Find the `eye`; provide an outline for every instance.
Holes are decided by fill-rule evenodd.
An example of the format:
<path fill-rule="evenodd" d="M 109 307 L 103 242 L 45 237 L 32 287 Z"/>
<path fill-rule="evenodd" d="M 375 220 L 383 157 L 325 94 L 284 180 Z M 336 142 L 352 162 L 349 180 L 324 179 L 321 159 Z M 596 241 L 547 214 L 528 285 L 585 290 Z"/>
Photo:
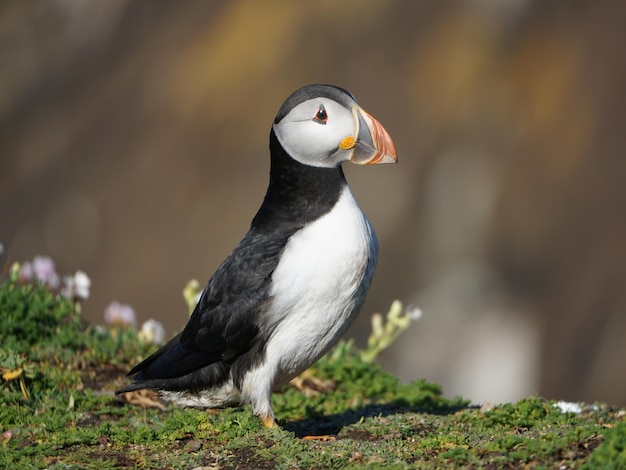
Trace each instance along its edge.
<path fill-rule="evenodd" d="M 328 116 L 325 109 L 323 105 L 320 105 L 318 110 L 313 120 L 318 123 L 326 125 L 328 118 Z"/>

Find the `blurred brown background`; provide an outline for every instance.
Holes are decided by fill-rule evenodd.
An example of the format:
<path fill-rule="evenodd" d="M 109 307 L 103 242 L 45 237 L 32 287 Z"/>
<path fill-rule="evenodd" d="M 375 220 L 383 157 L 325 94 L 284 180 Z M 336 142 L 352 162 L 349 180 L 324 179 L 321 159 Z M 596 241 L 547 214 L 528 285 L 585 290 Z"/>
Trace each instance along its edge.
<path fill-rule="evenodd" d="M 266 191 L 268 168 L 268 134 L 273 117 L 284 98 L 296 88 L 316 81 L 347 87 L 393 136 L 400 156 L 399 166 L 345 168 L 354 193 L 376 228 L 382 246 L 379 269 L 365 309 L 350 334 L 364 344 L 372 311 L 386 311 L 393 298 L 421 306 L 425 315 L 380 358 L 386 368 L 406 380 L 422 377 L 443 383 L 445 395 L 461 394 L 477 402 L 512 400 L 533 393 L 553 398 L 626 404 L 626 249 L 625 123 L 626 119 L 626 2 L 487 0 L 413 2 L 387 1 L 300 2 L 120 0 L 52 0 L 32 3 L 17 0 L 0 3 L 0 241 L 6 247 L 1 261 L 28 260 L 39 253 L 53 256 L 60 274 L 85 270 L 93 280 L 92 296 L 83 306 L 86 318 L 101 324 L 103 310 L 113 299 L 133 305 L 141 321 L 154 317 L 164 322 L 170 335 L 184 326 L 187 315 L 180 290 L 191 277 L 204 283 L 246 230 Z"/>

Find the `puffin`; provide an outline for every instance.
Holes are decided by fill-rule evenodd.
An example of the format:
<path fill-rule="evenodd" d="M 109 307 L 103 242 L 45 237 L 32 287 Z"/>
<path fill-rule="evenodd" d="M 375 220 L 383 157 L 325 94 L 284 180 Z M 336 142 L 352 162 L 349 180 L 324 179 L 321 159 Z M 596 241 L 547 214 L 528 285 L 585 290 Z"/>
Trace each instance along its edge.
<path fill-rule="evenodd" d="M 271 128 L 269 145 L 271 162 L 268 189 L 248 231 L 207 283 L 184 329 L 150 356 L 131 369 L 132 383 L 115 392 L 119 394 L 142 389 L 154 389 L 163 400 L 180 406 L 207 409 L 249 404 L 266 428 L 276 426 L 271 401 L 272 392 L 308 368 L 333 347 L 357 316 L 372 282 L 378 257 L 378 243 L 374 229 L 352 195 L 342 169 L 343 162 L 367 165 L 397 162 L 396 148 L 389 134 L 380 123 L 360 107 L 352 94 L 339 86 L 313 84 L 298 89 L 289 96 L 279 109 Z"/>

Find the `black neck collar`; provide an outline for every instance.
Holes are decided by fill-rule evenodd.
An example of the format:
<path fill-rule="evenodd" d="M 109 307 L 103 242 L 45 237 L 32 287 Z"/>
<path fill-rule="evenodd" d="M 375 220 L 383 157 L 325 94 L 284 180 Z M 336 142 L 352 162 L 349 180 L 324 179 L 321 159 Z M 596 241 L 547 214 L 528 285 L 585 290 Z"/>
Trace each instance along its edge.
<path fill-rule="evenodd" d="M 252 228 L 260 230 L 268 229 L 275 230 L 284 227 L 290 231 L 294 231 L 315 220 L 331 210 L 339 199 L 342 191 L 347 184 L 341 166 L 330 168 L 322 168 L 305 165 L 291 158 L 282 147 L 272 128 L 270 136 L 271 165 L 269 186 L 262 205 L 252 222 Z"/>

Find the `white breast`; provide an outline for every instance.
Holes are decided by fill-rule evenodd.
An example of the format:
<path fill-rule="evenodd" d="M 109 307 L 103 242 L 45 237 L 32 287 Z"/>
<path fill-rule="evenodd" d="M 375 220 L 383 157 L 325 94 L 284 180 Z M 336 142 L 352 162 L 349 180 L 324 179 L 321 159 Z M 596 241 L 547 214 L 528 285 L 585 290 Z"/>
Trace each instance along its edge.
<path fill-rule="evenodd" d="M 277 326 L 266 348 L 266 363 L 268 367 L 275 367 L 276 382 L 287 381 L 309 366 L 326 352 L 335 343 L 348 327 L 361 307 L 373 276 L 378 250 L 377 240 L 373 229 L 346 186 L 337 203 L 330 212 L 293 235 L 286 246 L 272 278 L 272 313 L 267 322 Z"/>

